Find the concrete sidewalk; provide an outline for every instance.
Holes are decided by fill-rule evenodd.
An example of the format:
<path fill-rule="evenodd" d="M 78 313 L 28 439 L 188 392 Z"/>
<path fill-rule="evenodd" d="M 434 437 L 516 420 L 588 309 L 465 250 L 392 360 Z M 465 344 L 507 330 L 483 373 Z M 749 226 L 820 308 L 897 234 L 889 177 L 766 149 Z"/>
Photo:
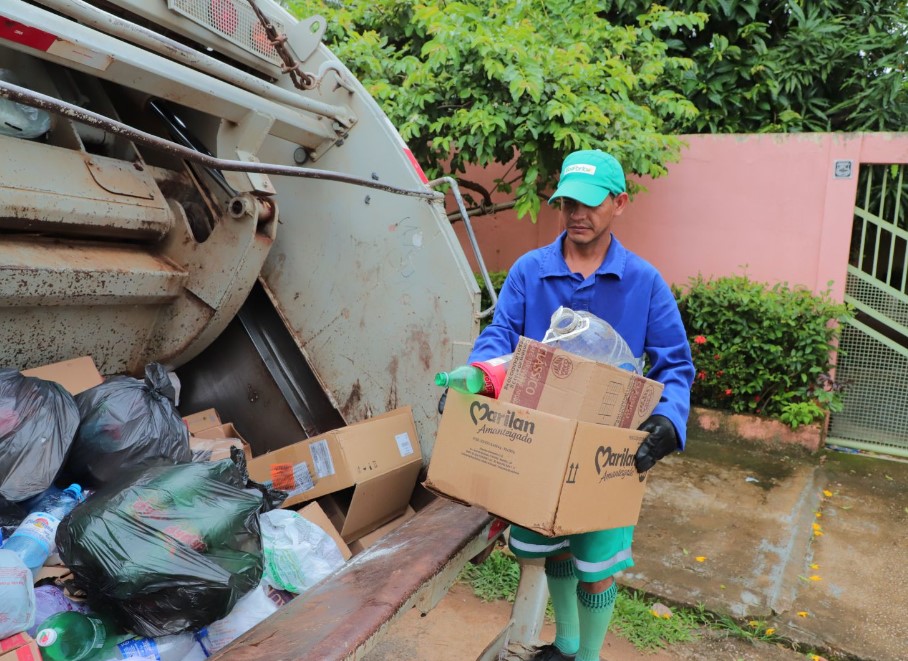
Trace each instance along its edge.
<path fill-rule="evenodd" d="M 686 452 L 666 459 L 653 470 L 635 538 L 635 567 L 619 576 L 620 584 L 645 591 L 669 603 L 698 606 L 742 620 L 758 620 L 792 642 L 847 658 L 878 661 L 908 661 L 908 463 L 826 450 L 811 456 L 796 449 L 778 450 L 690 438 Z"/>

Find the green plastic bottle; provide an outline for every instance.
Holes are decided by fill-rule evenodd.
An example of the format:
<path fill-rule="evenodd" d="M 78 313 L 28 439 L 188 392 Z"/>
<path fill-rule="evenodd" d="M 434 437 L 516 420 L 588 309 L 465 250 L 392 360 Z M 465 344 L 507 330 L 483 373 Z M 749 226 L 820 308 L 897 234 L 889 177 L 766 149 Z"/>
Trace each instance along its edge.
<path fill-rule="evenodd" d="M 63 611 L 47 617 L 38 628 L 35 639 L 41 650 L 43 661 L 79 661 L 94 658 L 106 647 L 115 645 L 123 636 L 117 626 L 108 618 L 94 614 L 85 614 L 74 611 Z"/>
<path fill-rule="evenodd" d="M 475 394 L 482 393 L 485 388 L 485 375 L 482 370 L 474 366 L 463 365 L 455 368 L 449 372 L 440 372 L 435 375 L 435 384 L 441 387 L 452 388 L 460 392 L 468 394 Z"/>

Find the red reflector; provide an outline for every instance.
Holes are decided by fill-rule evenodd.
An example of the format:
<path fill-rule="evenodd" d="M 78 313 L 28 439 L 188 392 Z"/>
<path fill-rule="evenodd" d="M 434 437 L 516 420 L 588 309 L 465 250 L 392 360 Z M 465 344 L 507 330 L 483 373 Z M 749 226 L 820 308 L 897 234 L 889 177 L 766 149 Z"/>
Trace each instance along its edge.
<path fill-rule="evenodd" d="M 238 18 L 237 11 L 233 4 L 230 0 L 210 0 L 208 11 L 210 24 L 223 33 L 231 35 L 235 35 L 238 25 Z"/>
<path fill-rule="evenodd" d="M 420 179 L 424 183 L 428 183 L 428 179 L 412 152 L 408 148 L 404 148 L 404 152 Z"/>
<path fill-rule="evenodd" d="M 58 38 L 54 35 L 43 31 L 17 22 L 4 17 L 0 19 L 0 39 L 16 42 L 35 49 L 43 51 L 47 51 Z"/>
<path fill-rule="evenodd" d="M 491 525 L 487 539 L 491 540 L 499 535 L 504 529 L 508 527 L 509 523 L 501 518 L 496 518 Z"/>

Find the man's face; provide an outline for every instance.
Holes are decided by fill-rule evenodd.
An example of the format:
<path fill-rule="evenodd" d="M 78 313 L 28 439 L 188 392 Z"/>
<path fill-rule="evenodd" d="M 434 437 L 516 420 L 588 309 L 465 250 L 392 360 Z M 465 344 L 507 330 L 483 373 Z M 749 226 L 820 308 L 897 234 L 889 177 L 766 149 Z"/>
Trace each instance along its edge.
<path fill-rule="evenodd" d="M 593 246 L 601 242 L 608 243 L 610 239 L 610 231 L 615 217 L 622 213 L 628 201 L 627 193 L 622 193 L 616 196 L 609 194 L 599 206 L 590 207 L 570 198 L 561 198 L 560 215 L 563 225 L 567 232 L 566 239 L 579 246 Z"/>

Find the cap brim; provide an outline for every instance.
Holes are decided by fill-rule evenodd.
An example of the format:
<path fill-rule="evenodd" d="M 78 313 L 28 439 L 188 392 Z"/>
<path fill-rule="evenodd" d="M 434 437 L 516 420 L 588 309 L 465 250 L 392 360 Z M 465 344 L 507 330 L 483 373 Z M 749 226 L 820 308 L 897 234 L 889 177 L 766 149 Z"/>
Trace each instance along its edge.
<path fill-rule="evenodd" d="M 568 198 L 573 199 L 587 206 L 595 207 L 601 204 L 611 192 L 602 187 L 577 181 L 568 181 L 560 184 L 553 195 L 547 200 L 551 204 L 555 199 L 562 198 Z"/>

